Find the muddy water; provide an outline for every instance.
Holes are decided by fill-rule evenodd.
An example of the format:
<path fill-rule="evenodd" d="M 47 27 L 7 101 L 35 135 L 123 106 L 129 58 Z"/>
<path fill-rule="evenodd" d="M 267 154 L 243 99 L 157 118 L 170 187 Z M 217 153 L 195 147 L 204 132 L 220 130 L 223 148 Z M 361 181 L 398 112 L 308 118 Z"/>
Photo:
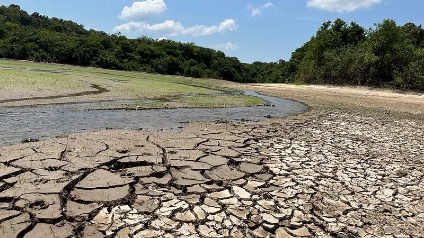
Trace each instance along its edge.
<path fill-rule="evenodd" d="M 246 92 L 246 94 L 258 96 L 269 102 L 269 106 L 252 107 L 230 108 L 198 109 L 163 109 L 141 110 L 84 110 L 87 109 L 108 106 L 115 104 L 122 104 L 124 101 L 69 104 L 36 106 L 32 107 L 12 108 L 0 108 L 0 146 L 19 143 L 24 139 L 30 138 L 37 139 L 42 139 L 75 132 L 89 131 L 105 129 L 155 129 L 174 130 L 179 128 L 187 122 L 200 121 L 229 120 L 259 120 L 269 116 L 274 117 L 282 117 L 294 114 L 300 113 L 306 110 L 306 106 L 300 103 L 283 99 L 261 95 L 253 92 Z"/>

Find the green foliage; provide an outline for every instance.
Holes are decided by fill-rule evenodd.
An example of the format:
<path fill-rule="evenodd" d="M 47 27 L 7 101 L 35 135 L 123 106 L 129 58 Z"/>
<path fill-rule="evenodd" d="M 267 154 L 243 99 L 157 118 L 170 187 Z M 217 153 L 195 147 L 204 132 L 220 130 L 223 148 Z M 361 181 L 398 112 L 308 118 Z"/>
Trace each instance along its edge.
<path fill-rule="evenodd" d="M 300 48 L 293 52 L 292 57 L 288 63 L 287 73 L 291 79 L 298 83 L 378 86 L 393 87 L 403 89 L 424 90 L 424 83 L 423 79 L 424 71 L 423 65 L 424 31 L 421 27 L 409 22 L 403 26 L 397 26 L 394 20 L 386 20 L 379 24 L 375 24 L 375 29 L 365 30 L 354 22 L 348 24 L 338 18 L 334 23 L 325 22 L 313 37 Z"/>
<path fill-rule="evenodd" d="M 243 78 L 246 79 L 245 82 L 261 83 L 262 82 L 271 83 L 286 82 L 287 74 L 283 73 L 285 72 L 286 62 L 281 60 L 279 63 L 272 63 L 254 62 L 251 64 L 244 64 L 244 73 Z"/>
<path fill-rule="evenodd" d="M 394 20 L 386 20 L 375 25 L 374 29 L 366 30 L 354 22 L 348 23 L 340 19 L 324 22 L 311 39 L 293 52 L 289 61 L 269 62 L 254 62 L 250 64 L 243 64 L 237 58 L 226 56 L 223 52 L 197 46 L 192 43 L 182 43 L 169 40 L 157 40 L 146 37 L 135 39 L 129 39 L 119 34 L 110 35 L 100 31 L 88 30 L 76 23 L 56 18 L 51 18 L 35 13 L 30 15 L 13 4 L 9 6 L 0 6 L 0 57 L 7 58 L 98 67 L 112 69 L 187 76 L 197 78 L 215 78 L 246 83 L 296 83 L 379 86 L 394 87 L 402 89 L 424 90 L 423 74 L 424 52 L 424 30 L 411 22 L 399 27 Z"/>
<path fill-rule="evenodd" d="M 406 33 L 402 28 L 397 26 L 393 20 L 386 20 L 381 24 L 376 24 L 376 30 L 370 33 L 366 46 L 371 53 L 377 57 L 377 59 L 374 66 L 375 72 L 371 79 L 373 83 L 389 83 L 393 82 L 395 72 L 402 72 L 405 70 L 412 58 L 414 53 L 414 47 L 412 43 L 412 39 L 408 37 Z"/>
<path fill-rule="evenodd" d="M 394 74 L 394 84 L 397 88 L 410 89 L 417 89 L 424 90 L 424 48 L 419 48 L 415 53 L 412 59 L 402 72 L 396 71 Z"/>
<path fill-rule="evenodd" d="M 300 51 L 302 54 L 293 59 L 296 66 L 295 76 L 297 81 L 305 83 L 321 83 L 348 84 L 346 76 L 357 70 L 355 67 L 364 67 L 359 65 L 351 66 L 350 63 L 354 62 L 355 58 L 363 56 L 356 46 L 365 40 L 365 30 L 354 22 L 348 24 L 338 18 L 334 23 L 329 22 L 325 22 L 310 41 L 306 43 Z M 345 67 L 353 67 L 351 70 Z M 353 80 L 357 81 L 357 79 L 348 79 Z"/>
<path fill-rule="evenodd" d="M 29 14 L 22 10 L 16 5 L 0 6 L 0 57 L 6 58 L 31 60 L 41 62 L 49 62 L 98 67 L 121 70 L 141 71 L 172 75 L 182 75 L 199 78 L 204 77 L 210 77 L 240 82 L 242 81 L 242 64 L 235 58 L 226 56 L 221 52 L 197 46 L 191 43 L 186 44 L 169 40 L 156 40 L 145 37 L 134 39 L 129 39 L 119 34 L 110 35 L 103 32 L 91 30 L 85 30 L 83 26 L 70 21 L 42 16 L 37 13 Z"/>

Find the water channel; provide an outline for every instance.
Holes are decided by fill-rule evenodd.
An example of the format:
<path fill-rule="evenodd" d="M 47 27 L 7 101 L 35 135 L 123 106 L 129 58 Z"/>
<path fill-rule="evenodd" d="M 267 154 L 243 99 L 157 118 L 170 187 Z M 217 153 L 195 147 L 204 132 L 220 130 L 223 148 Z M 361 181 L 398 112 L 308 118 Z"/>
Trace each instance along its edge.
<path fill-rule="evenodd" d="M 90 131 L 106 129 L 137 129 L 176 130 L 182 127 L 186 122 L 225 120 L 260 120 L 266 117 L 284 117 L 289 115 L 301 113 L 307 109 L 305 105 L 294 101 L 262 95 L 251 91 L 246 91 L 245 94 L 261 97 L 268 102 L 268 106 L 229 108 L 209 108 L 189 109 L 185 108 L 175 109 L 120 110 L 86 110 L 91 108 L 108 107 L 125 103 L 129 101 L 113 101 L 89 103 L 63 104 L 56 104 L 33 106 L 28 107 L 0 108 L 0 146 L 20 143 L 22 140 L 30 138 L 35 139 L 43 139 L 76 132 Z"/>

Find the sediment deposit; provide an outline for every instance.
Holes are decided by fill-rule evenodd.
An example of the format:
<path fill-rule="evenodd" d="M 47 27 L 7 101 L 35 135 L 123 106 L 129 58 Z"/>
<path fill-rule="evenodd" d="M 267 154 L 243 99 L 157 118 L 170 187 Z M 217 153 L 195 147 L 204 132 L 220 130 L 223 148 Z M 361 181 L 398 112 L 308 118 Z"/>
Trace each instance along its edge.
<path fill-rule="evenodd" d="M 113 130 L 76 134 L 34 143 L 14 145 L 0 148 L 0 237 L 259 237 L 424 237 L 424 147 L 423 138 L 424 124 L 418 120 L 401 118 L 377 117 L 342 109 L 313 109 L 301 115 L 255 122 L 219 122 L 189 125 L 180 132 L 136 131 Z"/>

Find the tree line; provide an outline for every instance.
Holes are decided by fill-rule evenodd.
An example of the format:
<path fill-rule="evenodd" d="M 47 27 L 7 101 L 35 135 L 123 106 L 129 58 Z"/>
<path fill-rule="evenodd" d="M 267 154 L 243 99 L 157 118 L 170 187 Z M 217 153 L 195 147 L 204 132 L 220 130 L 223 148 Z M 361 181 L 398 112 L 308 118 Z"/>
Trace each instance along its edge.
<path fill-rule="evenodd" d="M 421 26 L 409 23 L 399 27 L 394 20 L 385 20 L 381 23 L 375 24 L 375 28 L 366 30 L 354 22 L 348 23 L 338 19 L 333 22 L 325 22 L 311 39 L 302 46 L 293 52 L 290 60 L 284 64 L 287 82 L 293 82 L 319 84 L 354 85 L 381 86 L 404 89 L 424 90 L 424 31 Z"/>
<path fill-rule="evenodd" d="M 0 57 L 13 59 L 28 60 L 39 62 L 50 62 L 121 70 L 142 71 L 152 73 L 175 75 L 181 75 L 193 77 L 216 78 L 234 81 L 243 82 L 241 75 L 243 66 L 237 58 L 226 56 L 223 52 L 197 46 L 192 43 L 182 43 L 169 40 L 157 40 L 146 37 L 142 37 L 135 39 L 130 39 L 120 34 L 108 34 L 102 31 L 86 30 L 83 26 L 73 22 L 41 15 L 35 12 L 30 15 L 17 5 L 0 6 Z"/>
<path fill-rule="evenodd" d="M 102 31 L 88 30 L 74 22 L 45 16 L 35 13 L 29 14 L 13 4 L 9 6 L 0 6 L 0 57 L 6 58 L 89 66 L 111 69 L 136 71 L 203 78 L 214 78 L 240 82 L 264 82 L 379 86 L 391 87 L 403 89 L 424 90 L 424 30 L 411 22 L 399 27 L 394 20 L 386 20 L 371 29 L 365 29 L 354 22 L 348 23 L 340 19 L 323 23 L 311 39 L 293 52 L 289 61 L 241 63 L 236 57 L 229 57 L 220 51 L 198 46 L 193 43 L 183 43 L 170 40 L 158 40 L 146 37 L 130 39 L 120 34 L 108 34 Z"/>

